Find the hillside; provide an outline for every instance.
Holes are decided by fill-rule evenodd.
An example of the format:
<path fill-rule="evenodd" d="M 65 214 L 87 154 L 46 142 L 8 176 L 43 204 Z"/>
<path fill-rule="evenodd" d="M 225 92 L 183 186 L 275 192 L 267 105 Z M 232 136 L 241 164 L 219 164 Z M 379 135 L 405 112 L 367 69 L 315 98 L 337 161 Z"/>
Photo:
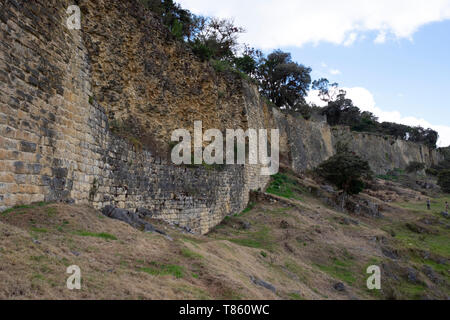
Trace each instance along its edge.
<path fill-rule="evenodd" d="M 167 232 L 168 236 L 141 232 L 121 222 L 106 218 L 90 207 L 43 203 L 11 209 L 0 216 L 0 299 L 270 299 L 448 299 L 450 293 L 449 248 L 449 221 L 440 214 L 444 202 L 450 199 L 437 195 L 432 202 L 433 211 L 425 212 L 425 198 L 421 193 L 402 187 L 396 183 L 377 180 L 377 190 L 360 196 L 379 205 L 383 218 L 377 218 L 361 215 L 350 215 L 323 201 L 325 193 L 318 196 L 315 188 L 321 188 L 309 179 L 300 179 L 291 173 L 279 174 L 279 179 L 268 191 L 285 195 L 254 194 L 252 203 L 244 212 L 231 216 L 205 236 L 193 235 L 173 226 L 157 221 L 150 221 L 158 228 Z M 73 292 L 66 289 L 66 267 L 74 264 L 80 266 L 82 273 L 82 290 Z M 366 286 L 366 270 L 369 265 L 380 265 L 382 270 L 382 291 L 369 291 Z M 337 283 L 343 283 L 343 289 L 338 287 Z"/>
<path fill-rule="evenodd" d="M 69 0 L 4 0 L 0 5 L 0 299 L 369 299 L 449 299 L 449 215 L 442 213 L 445 201 L 450 200 L 437 185 L 438 175 L 449 166 L 448 149 L 436 149 L 436 131 L 374 121 L 374 116 L 360 111 L 348 98 L 329 102 L 332 111 L 306 115 L 294 109 L 312 87 L 310 69 L 292 61 L 289 54 L 278 52 L 285 59 L 279 70 L 295 68 L 302 90 L 288 83 L 278 94 L 292 96 L 290 101 L 271 99 L 259 81 L 232 64 L 230 56 L 202 58 L 182 36 L 176 36 L 176 23 L 169 25 L 148 7 L 158 1 L 76 0 L 83 18 L 80 30 L 67 28 Z M 279 132 L 279 149 L 271 133 L 268 145 L 279 153 L 281 172 L 272 176 L 261 175 L 262 164 L 208 164 L 204 162 L 175 165 L 169 155 L 176 143 L 171 138 L 177 128 L 192 133 L 196 121 L 202 121 L 203 130 L 265 130 Z M 345 181 L 366 190 L 358 195 L 349 196 L 318 177 L 315 169 L 344 149 L 349 160 L 343 166 L 363 163 L 374 176 Z M 369 291 L 366 286 L 367 267 L 374 265 L 382 267 L 382 291 Z M 82 291 L 66 290 L 67 266 L 78 265 L 82 272 Z M 116 209 L 129 224 L 108 218 Z M 341 106 L 346 106 L 350 115 L 341 115 Z M 431 198 L 431 211 L 426 210 L 426 199 Z M 328 116 L 335 114 L 337 120 L 331 124 Z M 421 169 L 406 173 L 411 165 Z"/>

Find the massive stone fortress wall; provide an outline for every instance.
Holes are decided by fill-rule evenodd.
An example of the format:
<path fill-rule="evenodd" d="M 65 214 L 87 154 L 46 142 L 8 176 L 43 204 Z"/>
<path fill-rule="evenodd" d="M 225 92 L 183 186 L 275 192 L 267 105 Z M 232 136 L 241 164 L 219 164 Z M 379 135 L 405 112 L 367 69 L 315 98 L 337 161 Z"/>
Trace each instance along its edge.
<path fill-rule="evenodd" d="M 190 227 L 194 231 L 204 233 L 220 222 L 224 216 L 242 211 L 247 206 L 250 189 L 264 188 L 268 178 L 259 176 L 259 168 L 255 166 L 227 166 L 220 170 L 212 170 L 202 166 L 194 168 L 170 166 L 165 159 L 154 155 L 152 151 L 142 150 L 126 140 L 113 135 L 109 130 L 110 114 L 96 102 L 92 84 L 93 80 L 91 61 L 82 30 L 69 31 L 65 26 L 67 1 L 48 1 L 6 1 L 1 4 L 0 19 L 0 207 L 4 209 L 15 205 L 41 201 L 65 201 L 79 203 L 90 203 L 98 208 L 110 204 L 129 209 L 141 207 L 151 211 L 155 217 Z M 245 110 L 259 106 L 240 105 Z M 243 100 L 236 91 L 237 100 Z"/>
<path fill-rule="evenodd" d="M 390 136 L 355 132 L 345 127 L 332 128 L 325 122 L 307 121 L 299 117 L 283 114 L 276 110 L 272 110 L 275 125 L 280 131 L 282 144 L 280 149 L 289 154 L 289 165 L 297 173 L 312 169 L 336 153 L 338 143 L 346 144 L 350 150 L 369 162 L 370 167 L 377 174 L 385 174 L 389 171 L 397 168 L 404 169 L 413 161 L 424 163 L 428 167 L 441 161 L 443 157 L 439 152 L 424 145 L 406 141 Z"/>
<path fill-rule="evenodd" d="M 350 149 L 363 158 L 368 161 L 372 169 L 378 174 L 385 174 L 389 171 L 397 168 L 404 169 L 413 161 L 423 163 L 428 167 L 443 160 L 442 156 L 436 149 L 432 149 L 427 146 L 407 141 L 390 136 L 353 132 L 348 128 L 332 128 L 333 145 L 336 145 L 338 141 L 342 142 L 348 145 Z"/>
<path fill-rule="evenodd" d="M 227 215 L 242 211 L 248 203 L 250 190 L 264 189 L 270 179 L 260 175 L 260 166 L 226 166 L 217 170 L 204 167 L 174 167 L 152 147 L 133 143 L 133 139 L 150 139 L 158 146 L 167 146 L 173 129 L 183 128 L 192 129 L 194 120 L 202 120 L 205 128 L 231 129 L 244 128 L 279 128 L 281 133 L 280 149 L 283 160 L 297 172 L 312 168 L 334 154 L 337 141 L 350 140 L 352 149 L 366 157 L 377 172 L 390 166 L 403 168 L 409 161 L 436 162 L 436 154 L 423 146 L 366 135 L 333 130 L 324 123 L 307 121 L 272 110 L 262 100 L 255 87 L 234 77 L 219 75 L 208 64 L 198 61 L 184 48 L 170 39 L 162 26 L 135 1 L 77 1 L 82 10 L 82 30 L 68 30 L 66 26 L 68 0 L 2 0 L 0 4 L 0 209 L 42 201 L 64 201 L 88 204 L 101 208 L 109 204 L 127 209 L 146 208 L 157 218 L 178 223 L 200 233 L 207 232 Z M 112 133 L 111 126 L 127 122 L 133 126 L 128 129 L 133 137 L 120 137 Z M 392 157 L 389 163 L 386 154 Z"/>

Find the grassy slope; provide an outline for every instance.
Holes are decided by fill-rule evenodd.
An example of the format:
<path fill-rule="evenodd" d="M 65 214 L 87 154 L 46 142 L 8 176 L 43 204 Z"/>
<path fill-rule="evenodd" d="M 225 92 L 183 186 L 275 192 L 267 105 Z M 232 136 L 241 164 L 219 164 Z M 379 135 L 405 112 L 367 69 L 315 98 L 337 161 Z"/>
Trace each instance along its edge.
<path fill-rule="evenodd" d="M 444 299 L 449 295 L 449 268 L 445 261 L 450 257 L 448 221 L 439 215 L 438 207 L 445 199 L 435 199 L 432 213 L 423 209 L 423 201 L 416 202 L 404 199 L 383 207 L 384 219 L 378 220 L 361 217 L 350 217 L 360 224 L 348 223 L 349 216 L 326 206 L 310 194 L 296 177 L 286 175 L 274 179 L 275 183 L 268 189 L 281 201 L 254 203 L 248 210 L 227 219 L 207 236 L 194 236 L 183 234 L 162 224 L 174 241 L 159 235 L 141 233 L 122 223 L 104 218 L 96 211 L 87 207 L 46 204 L 18 208 L 0 215 L 0 298 L 103 299 L 360 299 L 396 298 L 401 299 L 435 298 Z M 366 268 L 374 264 L 383 266 L 382 292 L 366 290 Z M 82 272 L 82 291 L 69 291 L 65 286 L 67 265 L 80 265 Z M 276 286 L 276 293 L 254 284 L 251 280 L 251 275 Z M 422 271 L 425 265 L 431 266 L 436 277 L 436 284 Z M 338 282 L 344 282 L 346 292 L 338 292 L 332 287 Z M 400 257 L 394 260 L 385 256 L 382 249 L 394 252 Z M 416 281 L 407 280 L 412 269 L 416 275 Z M 250 229 L 244 228 L 245 222 L 251 224 Z M 422 227 L 420 235 L 414 226 Z"/>

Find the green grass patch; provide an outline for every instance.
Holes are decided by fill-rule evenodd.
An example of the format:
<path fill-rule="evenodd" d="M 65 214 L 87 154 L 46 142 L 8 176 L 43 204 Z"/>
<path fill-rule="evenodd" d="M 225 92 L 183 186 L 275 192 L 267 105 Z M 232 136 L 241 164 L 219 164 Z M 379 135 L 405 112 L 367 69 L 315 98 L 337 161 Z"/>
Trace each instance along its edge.
<path fill-rule="evenodd" d="M 35 280 L 45 281 L 45 277 L 41 274 L 36 274 L 38 273 L 32 275 L 32 281 Z"/>
<path fill-rule="evenodd" d="M 285 174 L 279 173 L 271 177 L 272 181 L 266 191 L 267 193 L 290 199 L 294 199 L 302 201 L 302 197 L 299 196 L 307 191 L 301 186 L 296 180 L 291 178 Z"/>
<path fill-rule="evenodd" d="M 184 235 L 183 234 L 180 238 L 184 241 L 188 242 L 196 246 L 197 248 L 199 243 L 200 244 L 201 244 L 205 241 L 201 240 L 191 237 Z"/>
<path fill-rule="evenodd" d="M 42 255 L 40 256 L 32 256 L 31 255 L 30 260 L 37 262 L 41 262 L 46 259 L 46 257 Z"/>
<path fill-rule="evenodd" d="M 86 231 L 78 231 L 74 233 L 77 234 L 75 235 L 86 237 L 92 237 L 101 238 L 107 240 L 117 240 L 119 239 L 115 236 L 107 233 L 94 233 Z"/>
<path fill-rule="evenodd" d="M 317 267 L 322 271 L 328 274 L 334 278 L 338 279 L 347 283 L 348 284 L 352 285 L 355 283 L 356 279 L 352 270 L 351 271 L 352 263 L 345 260 L 341 260 L 334 258 L 332 264 L 328 265 L 324 265 L 316 264 Z"/>
<path fill-rule="evenodd" d="M 20 206 L 15 206 L 12 208 L 6 210 L 2 212 L 2 215 L 7 215 L 16 211 L 23 209 L 30 209 L 34 207 L 30 205 L 18 205 Z M 23 213 L 25 212 L 20 212 Z"/>
<path fill-rule="evenodd" d="M 399 177 L 395 175 L 377 175 L 376 177 L 379 179 L 388 181 L 392 181 L 397 182 L 399 181 Z"/>
<path fill-rule="evenodd" d="M 299 277 L 299 278 L 303 283 L 307 283 L 308 282 L 308 278 L 306 275 L 306 271 L 301 267 L 297 265 L 294 261 L 290 260 L 289 260 L 285 262 L 285 266 L 287 270 L 288 270 L 294 274 Z"/>
<path fill-rule="evenodd" d="M 47 233 L 48 231 L 47 229 L 43 228 L 41 228 L 31 227 L 31 231 L 33 232 L 40 233 Z"/>
<path fill-rule="evenodd" d="M 426 289 L 424 286 L 416 284 L 412 284 L 407 282 L 402 282 L 402 283 L 398 288 L 399 292 L 404 295 L 411 299 L 421 299 L 425 293 Z"/>
<path fill-rule="evenodd" d="M 405 209 L 418 212 L 427 212 L 435 214 L 439 214 L 439 216 L 442 211 L 445 211 L 445 203 L 446 201 L 450 203 L 450 196 L 445 196 L 447 197 L 443 197 L 431 199 L 431 210 L 427 210 L 426 200 L 420 201 L 421 202 L 416 201 L 412 202 L 400 202 L 394 203 L 404 209 Z"/>
<path fill-rule="evenodd" d="M 271 235 L 270 234 L 270 229 L 266 226 L 262 226 L 259 230 L 255 232 L 249 233 L 247 237 L 243 238 L 238 238 L 230 239 L 230 242 L 243 246 L 260 249 L 264 249 L 270 251 L 272 251 L 274 247 L 274 243 Z"/>
<path fill-rule="evenodd" d="M 300 294 L 296 293 L 289 293 L 288 295 L 291 300 L 305 300 Z"/>
<path fill-rule="evenodd" d="M 431 235 L 429 234 L 417 234 L 410 231 L 405 228 L 400 229 L 396 230 L 396 239 L 402 242 L 405 247 L 410 248 L 415 248 L 423 250 L 427 250 L 433 253 L 443 256 L 450 256 L 450 243 L 448 233 L 444 234 Z"/>
<path fill-rule="evenodd" d="M 243 210 L 240 214 L 235 214 L 234 217 L 240 217 L 245 214 L 251 211 L 256 205 L 256 203 L 250 202 L 247 207 L 247 208 Z"/>
<path fill-rule="evenodd" d="M 175 277 L 179 279 L 184 277 L 185 270 L 182 266 L 174 265 L 169 265 L 161 264 L 154 262 L 152 262 L 150 267 L 144 267 L 140 268 L 140 271 L 155 276 L 165 276 L 170 275 Z"/>
<path fill-rule="evenodd" d="M 50 208 L 46 208 L 46 212 L 49 217 L 52 217 L 56 215 L 57 213 L 57 209 L 53 207 L 48 207 Z"/>
<path fill-rule="evenodd" d="M 66 231 L 64 229 L 64 227 L 65 227 L 69 225 L 69 222 L 65 220 L 64 220 L 62 224 L 61 225 L 57 227 L 57 231 L 62 232 Z"/>
<path fill-rule="evenodd" d="M 19 210 L 30 209 L 38 208 L 39 207 L 43 207 L 49 204 L 50 203 L 42 202 L 37 202 L 39 203 L 35 203 L 28 205 L 18 205 L 6 210 L 2 212 L 2 215 L 6 215 L 12 213 L 13 213 Z M 25 212 L 18 212 L 16 213 L 22 214 Z"/>
<path fill-rule="evenodd" d="M 185 257 L 191 259 L 203 259 L 203 256 L 187 248 L 182 248 L 181 250 L 181 254 Z"/>
<path fill-rule="evenodd" d="M 437 273 L 447 278 L 447 281 L 450 282 L 450 274 L 449 269 L 447 264 L 441 264 L 435 261 L 429 259 L 425 259 L 421 256 L 418 254 L 411 254 L 410 259 L 420 267 L 424 265 L 426 265 L 430 267 Z"/>
<path fill-rule="evenodd" d="M 292 208 L 287 207 L 285 208 L 278 208 L 271 210 L 265 210 L 265 213 L 270 214 L 276 216 L 282 215 L 286 215 L 286 213 Z"/>
<path fill-rule="evenodd" d="M 249 212 L 254 208 L 256 204 L 252 202 L 250 202 L 245 210 L 243 210 L 242 214 L 245 214 Z"/>

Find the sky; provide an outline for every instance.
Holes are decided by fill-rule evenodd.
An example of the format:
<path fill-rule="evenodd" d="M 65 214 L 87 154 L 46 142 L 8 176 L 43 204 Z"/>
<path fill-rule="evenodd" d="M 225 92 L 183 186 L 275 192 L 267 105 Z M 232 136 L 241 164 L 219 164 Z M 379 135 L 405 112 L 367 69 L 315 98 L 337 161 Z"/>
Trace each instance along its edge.
<path fill-rule="evenodd" d="M 263 50 L 267 54 L 276 49 L 291 52 L 293 60 L 312 68 L 312 79 L 324 77 L 346 89 L 348 95 L 361 110 L 373 112 L 381 120 L 431 128 L 439 132 L 438 146 L 450 146 L 450 100 L 447 96 L 450 92 L 450 0 L 279 0 L 231 0 L 223 1 L 201 0 L 177 0 L 183 7 L 197 14 L 234 19 L 236 25 L 244 27 L 247 32 L 240 37 L 241 42 Z M 318 102 L 317 93 L 311 91 L 309 101 Z"/>

